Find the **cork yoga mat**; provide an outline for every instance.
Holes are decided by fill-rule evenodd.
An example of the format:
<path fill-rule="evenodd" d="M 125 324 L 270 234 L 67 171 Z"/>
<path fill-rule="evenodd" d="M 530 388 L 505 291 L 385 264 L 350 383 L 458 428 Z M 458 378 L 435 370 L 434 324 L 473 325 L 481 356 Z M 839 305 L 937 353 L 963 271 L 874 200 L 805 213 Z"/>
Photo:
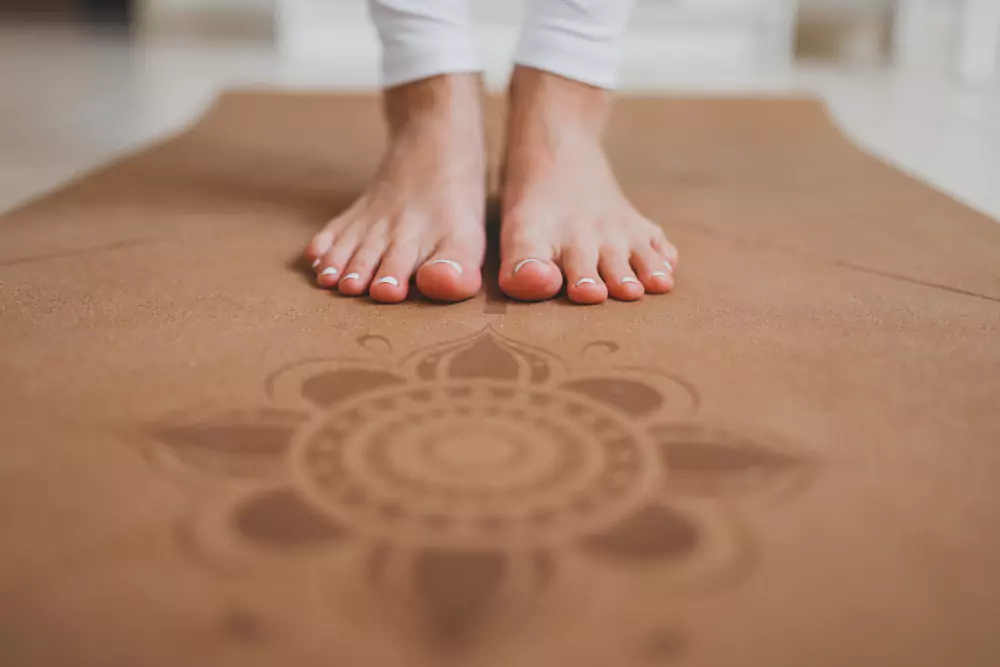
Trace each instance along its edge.
<path fill-rule="evenodd" d="M 374 97 L 241 92 L 226 95 L 190 130 L 0 218 L 0 514 L 0 664 L 38 666 L 652 667 L 661 665 L 783 667 L 994 666 L 1000 657 L 1000 226 L 865 154 L 840 135 L 820 104 L 805 100 L 624 99 L 607 134 L 610 153 L 627 192 L 642 211 L 665 225 L 683 257 L 676 293 L 631 304 L 516 303 L 503 299 L 490 272 L 481 296 L 446 307 L 416 299 L 389 307 L 316 289 L 296 257 L 313 230 L 354 199 L 375 167 L 384 138 Z"/>

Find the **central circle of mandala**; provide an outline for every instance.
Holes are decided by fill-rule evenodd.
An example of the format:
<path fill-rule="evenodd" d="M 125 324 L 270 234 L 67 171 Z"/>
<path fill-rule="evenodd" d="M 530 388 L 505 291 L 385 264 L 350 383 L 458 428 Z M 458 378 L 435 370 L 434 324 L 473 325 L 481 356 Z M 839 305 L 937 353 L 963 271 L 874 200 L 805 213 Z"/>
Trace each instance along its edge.
<path fill-rule="evenodd" d="M 446 432 L 434 435 L 422 443 L 427 457 L 437 465 L 469 474 L 482 473 L 488 474 L 513 462 L 523 450 L 523 442 L 518 441 L 517 436 L 513 438 L 495 433 L 481 433 L 471 428 L 452 432 Z"/>
<path fill-rule="evenodd" d="M 486 380 L 417 383 L 379 390 L 338 406 L 298 442 L 294 460 L 296 477 L 310 502 L 339 521 L 378 538 L 415 544 L 474 548 L 505 545 L 537 546 L 571 538 L 620 520 L 648 499 L 662 467 L 654 464 L 652 446 L 621 415 L 583 395 L 565 391 L 550 391 Z"/>

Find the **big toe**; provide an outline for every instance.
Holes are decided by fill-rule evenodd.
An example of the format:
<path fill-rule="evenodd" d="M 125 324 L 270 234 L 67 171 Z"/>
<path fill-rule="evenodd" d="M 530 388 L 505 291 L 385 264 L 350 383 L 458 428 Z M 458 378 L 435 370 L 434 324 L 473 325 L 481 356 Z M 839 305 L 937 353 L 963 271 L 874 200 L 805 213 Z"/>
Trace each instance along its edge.
<path fill-rule="evenodd" d="M 416 276 L 417 287 L 424 296 L 433 300 L 451 302 L 463 301 L 474 296 L 480 291 L 482 279 L 480 270 L 481 260 L 476 254 L 456 247 L 440 249 L 418 269 Z"/>
<path fill-rule="evenodd" d="M 498 279 L 501 290 L 511 298 L 526 301 L 540 301 L 555 297 L 562 287 L 563 281 L 562 273 L 552 260 L 552 249 L 532 239 L 521 239 L 514 237 L 504 241 L 501 253 L 503 258 Z"/>
<path fill-rule="evenodd" d="M 545 260 L 533 257 L 522 258 L 503 263 L 499 279 L 499 285 L 503 292 L 514 299 L 529 301 L 538 301 L 545 300 L 555 297 L 559 292 L 562 286 L 562 275 L 558 268 L 549 260 Z"/>

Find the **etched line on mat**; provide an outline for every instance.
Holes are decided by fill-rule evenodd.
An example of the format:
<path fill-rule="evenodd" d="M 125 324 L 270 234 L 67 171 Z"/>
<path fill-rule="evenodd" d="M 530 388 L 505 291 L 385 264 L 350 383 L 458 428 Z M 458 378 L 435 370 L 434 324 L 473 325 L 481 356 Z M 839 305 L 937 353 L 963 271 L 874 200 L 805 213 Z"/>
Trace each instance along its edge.
<path fill-rule="evenodd" d="M 507 313 L 507 303 L 506 298 L 500 290 L 499 286 L 495 281 L 487 282 L 486 299 L 484 310 L 484 314 L 493 315 L 502 315 Z"/>
<path fill-rule="evenodd" d="M 886 278 L 961 295 L 1000 303 L 1000 297 L 992 296 L 939 283 L 919 279 L 842 260 L 831 260 L 822 257 L 815 253 L 803 252 L 802 250 L 786 246 L 764 239 L 737 236 L 729 243 L 736 247 L 743 247 L 748 245 L 757 250 L 765 249 L 783 255 L 792 256 L 807 260 L 828 261 L 830 266 L 857 271 Z M 710 237 L 717 237 L 713 230 L 700 229 L 699 231 Z"/>
<path fill-rule="evenodd" d="M 40 262 L 89 254 L 95 254 L 103 252 L 143 246 L 165 240 L 161 238 L 146 238 L 112 242 L 103 245 L 66 251 L 0 261 L 0 267 Z"/>
<path fill-rule="evenodd" d="M 365 334 L 358 337 L 356 341 L 360 347 L 376 352 L 391 353 L 393 349 L 391 342 L 383 336 L 369 334 Z"/>
<path fill-rule="evenodd" d="M 849 262 L 842 261 L 838 261 L 833 264 L 839 267 L 858 271 L 891 279 L 949 292 L 961 295 L 1000 303 L 1000 298 L 942 284 L 918 279 L 878 269 L 854 264 Z"/>
<path fill-rule="evenodd" d="M 612 341 L 595 341 L 587 344 L 581 351 L 580 356 L 586 358 L 590 355 L 600 355 L 609 356 L 618 352 L 620 348 L 618 344 Z M 597 352 L 602 349 L 604 352 Z"/>
<path fill-rule="evenodd" d="M 486 221 L 487 237 L 487 246 L 483 269 L 483 279 L 485 298 L 484 314 L 493 315 L 502 315 L 507 313 L 508 300 L 499 287 L 499 273 L 501 265 L 500 250 L 500 224 L 501 212 L 499 200 L 492 197 L 487 203 Z"/>

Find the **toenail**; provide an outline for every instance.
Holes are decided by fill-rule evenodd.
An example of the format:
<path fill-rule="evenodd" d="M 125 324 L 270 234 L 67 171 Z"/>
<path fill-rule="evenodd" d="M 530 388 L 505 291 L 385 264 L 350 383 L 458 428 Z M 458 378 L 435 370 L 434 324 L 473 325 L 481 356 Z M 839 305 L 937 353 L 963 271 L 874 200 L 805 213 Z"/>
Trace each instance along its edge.
<path fill-rule="evenodd" d="M 660 271 L 656 271 L 651 274 L 651 277 L 655 277 L 668 278 L 668 274 L 664 272 Z"/>
<path fill-rule="evenodd" d="M 320 274 L 322 276 L 332 275 L 336 275 L 338 271 L 335 267 L 328 267 L 322 270 Z"/>
<path fill-rule="evenodd" d="M 444 259 L 440 259 L 429 262 L 428 261 L 428 265 L 443 263 L 448 265 L 455 269 L 459 274 L 465 273 L 462 267 L 459 263 L 452 260 Z"/>
<path fill-rule="evenodd" d="M 525 259 L 518 263 L 513 270 L 513 273 L 517 273 L 521 268 L 527 264 L 532 263 L 543 263 L 537 259 Z"/>
<path fill-rule="evenodd" d="M 665 261 L 664 263 L 668 271 L 672 273 L 674 269 L 673 268 L 673 267 L 669 261 Z"/>
<path fill-rule="evenodd" d="M 352 273 L 354 272 L 347 274 L 343 279 L 343 281 L 356 280 L 360 279 L 360 275 L 357 273 Z"/>
<path fill-rule="evenodd" d="M 389 284 L 394 286 L 398 286 L 399 282 L 397 278 L 390 276 L 381 278 L 376 284 Z"/>
<path fill-rule="evenodd" d="M 637 283 L 638 281 L 635 277 L 629 276 L 625 276 L 621 278 L 621 282 L 622 284 L 633 283 Z"/>
<path fill-rule="evenodd" d="M 321 263 L 321 259 L 317 258 L 312 263 L 312 267 L 313 269 L 317 268 L 320 264 Z"/>
<path fill-rule="evenodd" d="M 575 286 L 579 287 L 579 286 L 587 284 L 596 285 L 596 281 L 591 278 L 582 278 L 576 282 Z"/>

